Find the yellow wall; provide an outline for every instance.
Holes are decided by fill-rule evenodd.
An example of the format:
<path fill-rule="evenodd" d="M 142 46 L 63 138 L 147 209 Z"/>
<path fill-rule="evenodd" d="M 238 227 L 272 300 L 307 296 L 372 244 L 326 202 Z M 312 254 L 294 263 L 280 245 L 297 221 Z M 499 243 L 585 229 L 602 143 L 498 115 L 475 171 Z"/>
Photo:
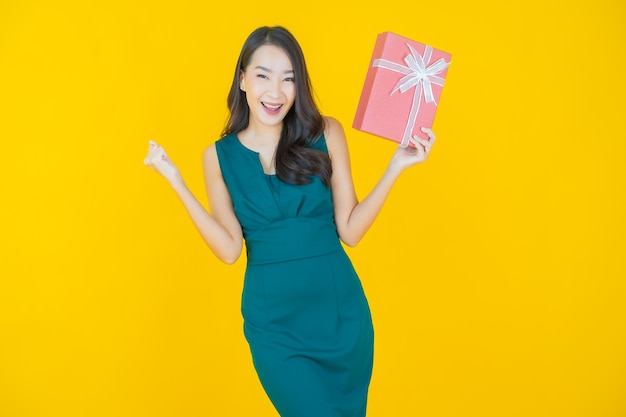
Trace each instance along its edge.
<path fill-rule="evenodd" d="M 309 3 L 240 1 L 231 3 L 229 12 L 209 6 L 209 1 L 7 1 L 0 2 L 0 177 L 2 182 L 0 269 L 0 415 L 10 417 L 137 416 L 276 416 L 256 379 L 242 333 L 239 303 L 244 262 L 223 266 L 208 252 L 167 183 L 142 165 L 149 138 L 164 145 L 202 201 L 206 201 L 201 177 L 200 152 L 218 137 L 225 118 L 225 98 L 238 52 L 247 34 L 257 26 L 281 24 L 291 29 L 303 45 L 323 112 L 341 119 L 348 133 L 359 196 L 370 190 L 394 149 L 393 143 L 352 130 L 351 124 L 377 32 L 389 30 L 452 53 L 453 57 L 434 127 L 439 139 L 428 163 L 409 171 L 398 183 L 376 225 L 360 245 L 349 252 L 361 276 L 372 307 L 377 332 L 375 369 L 370 394 L 370 416 L 487 417 L 626 416 L 625 301 L 626 130 L 625 123 L 626 7 L 622 1 L 517 1 L 501 7 L 490 1 L 417 2 L 406 0 L 345 4 L 324 0 Z"/>

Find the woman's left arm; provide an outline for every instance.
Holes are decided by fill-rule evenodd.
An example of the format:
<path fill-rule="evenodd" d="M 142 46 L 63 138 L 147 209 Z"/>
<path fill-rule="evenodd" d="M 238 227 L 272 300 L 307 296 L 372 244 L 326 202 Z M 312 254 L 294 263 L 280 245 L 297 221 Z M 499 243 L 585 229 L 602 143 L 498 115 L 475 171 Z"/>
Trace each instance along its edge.
<path fill-rule="evenodd" d="M 341 125 L 336 119 L 326 117 L 325 135 L 333 170 L 331 181 L 331 186 L 337 230 L 342 241 L 349 246 L 355 246 L 362 238 L 373 223 L 380 211 L 393 185 L 401 173 L 407 168 L 426 160 L 435 140 L 435 134 L 429 128 L 421 128 L 428 136 L 427 140 L 414 135 L 410 140 L 414 147 L 398 147 L 385 171 L 379 181 L 367 196 L 359 203 L 355 191 L 352 178 L 349 153 L 345 134 Z"/>

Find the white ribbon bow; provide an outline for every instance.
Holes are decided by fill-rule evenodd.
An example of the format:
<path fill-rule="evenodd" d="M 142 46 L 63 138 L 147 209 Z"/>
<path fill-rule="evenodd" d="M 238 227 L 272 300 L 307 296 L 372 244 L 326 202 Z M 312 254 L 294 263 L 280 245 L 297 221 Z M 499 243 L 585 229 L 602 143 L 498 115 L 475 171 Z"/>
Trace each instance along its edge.
<path fill-rule="evenodd" d="M 419 111 L 422 93 L 423 91 L 425 101 L 437 105 L 432 90 L 432 84 L 443 86 L 445 80 L 437 75 L 449 66 L 450 63 L 441 58 L 434 63 L 429 65 L 432 54 L 433 48 L 427 45 L 425 47 L 424 56 L 421 56 L 409 43 L 407 45 L 411 53 L 404 58 L 405 66 L 383 59 L 376 59 L 373 64 L 373 67 L 379 67 L 406 75 L 401 78 L 392 91 L 391 95 L 397 91 L 404 93 L 413 87 L 415 88 L 412 104 L 408 120 L 403 136 L 401 144 L 402 148 L 408 146 L 410 137 L 414 127 L 417 115 Z"/>

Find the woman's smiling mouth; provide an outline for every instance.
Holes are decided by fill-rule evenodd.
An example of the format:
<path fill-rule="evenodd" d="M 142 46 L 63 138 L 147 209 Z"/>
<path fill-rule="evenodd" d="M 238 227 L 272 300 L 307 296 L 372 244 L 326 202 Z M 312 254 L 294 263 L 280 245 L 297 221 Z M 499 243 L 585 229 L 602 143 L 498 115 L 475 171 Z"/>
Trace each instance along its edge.
<path fill-rule="evenodd" d="M 281 104 L 272 104 L 264 102 L 261 102 L 261 103 L 265 110 L 271 114 L 275 114 L 279 112 L 283 105 Z"/>

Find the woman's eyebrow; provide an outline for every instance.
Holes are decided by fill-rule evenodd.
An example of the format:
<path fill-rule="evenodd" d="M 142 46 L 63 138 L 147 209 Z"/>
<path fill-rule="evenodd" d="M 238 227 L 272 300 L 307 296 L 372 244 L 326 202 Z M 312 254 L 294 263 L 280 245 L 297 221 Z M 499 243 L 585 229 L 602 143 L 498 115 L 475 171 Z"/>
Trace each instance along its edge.
<path fill-rule="evenodd" d="M 256 66 L 255 69 L 259 69 L 266 72 L 271 73 L 273 73 L 273 71 L 266 67 L 259 65 L 260 66 Z M 287 70 L 282 73 L 287 74 L 292 74 L 296 72 L 293 70 Z"/>

